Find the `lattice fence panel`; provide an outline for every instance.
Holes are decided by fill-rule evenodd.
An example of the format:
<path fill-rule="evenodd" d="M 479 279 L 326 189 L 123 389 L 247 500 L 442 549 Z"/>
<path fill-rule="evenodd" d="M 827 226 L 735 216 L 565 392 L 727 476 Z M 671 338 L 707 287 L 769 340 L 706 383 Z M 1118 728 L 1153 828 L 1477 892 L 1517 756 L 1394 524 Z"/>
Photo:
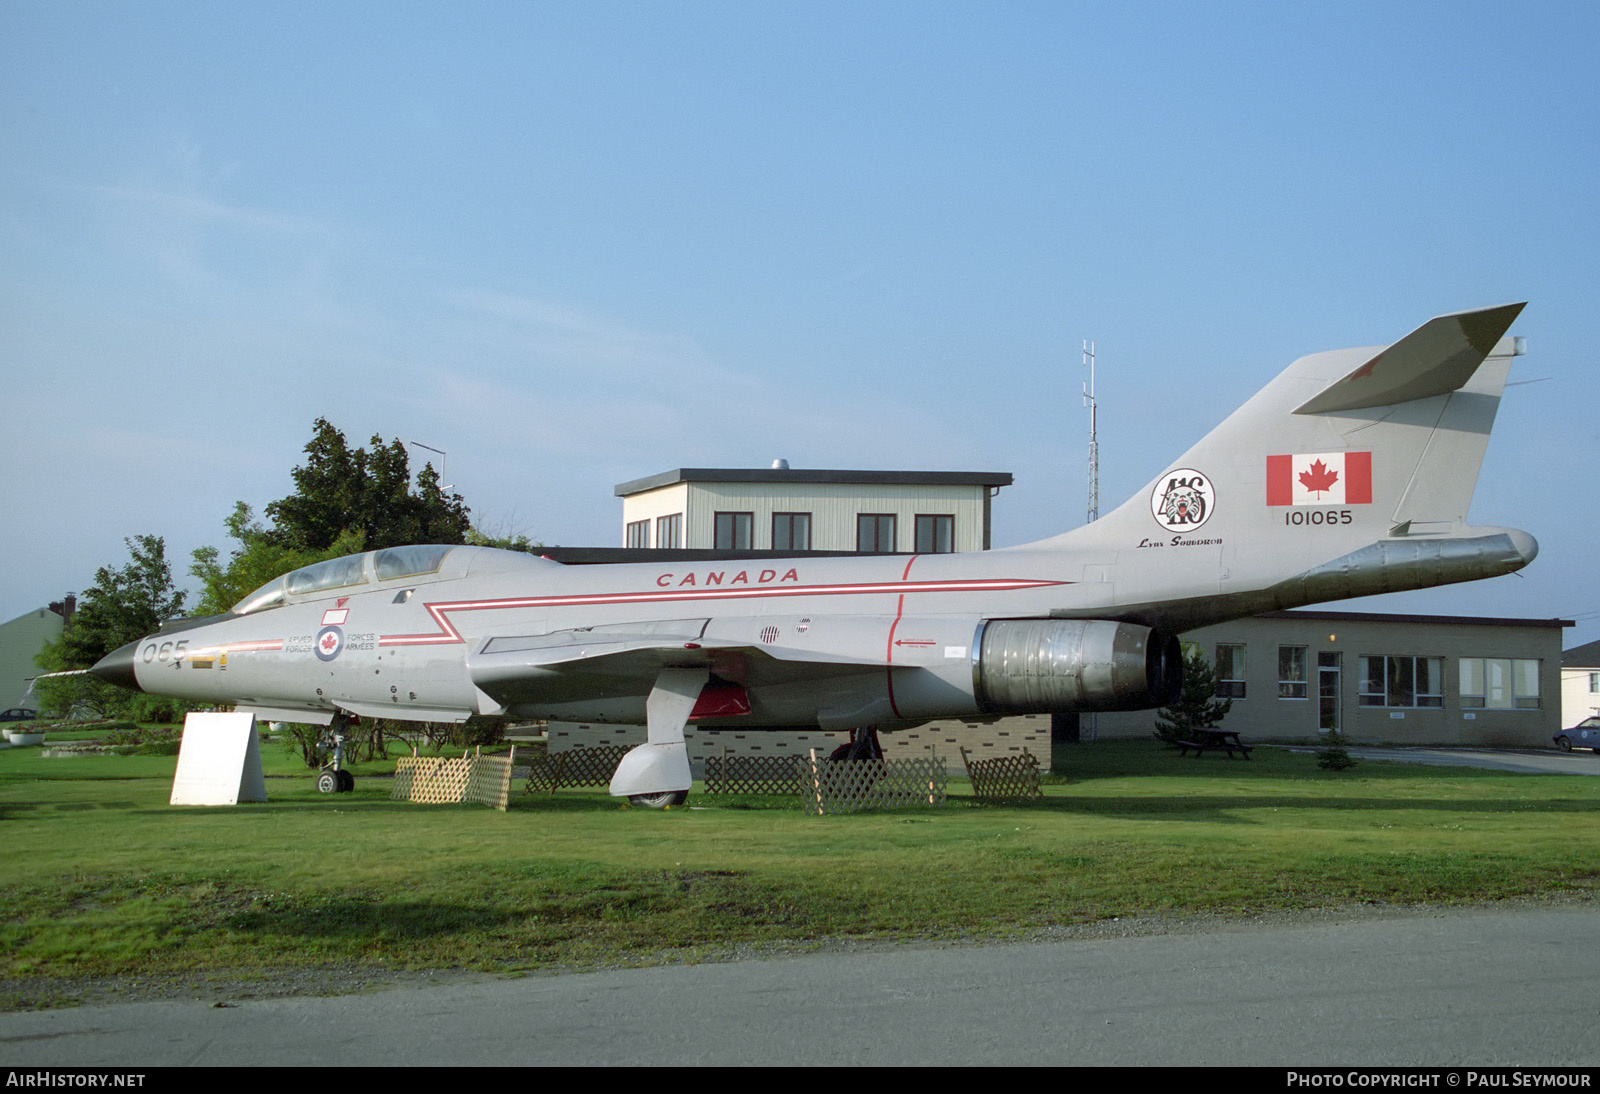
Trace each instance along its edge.
<path fill-rule="evenodd" d="M 1035 800 L 1042 798 L 1037 760 L 1028 752 L 985 760 L 973 760 L 963 746 L 961 754 L 972 784 L 974 795 L 981 800 L 996 801 Z"/>
<path fill-rule="evenodd" d="M 629 750 L 627 746 L 613 745 L 572 749 L 558 754 L 561 764 L 557 773 L 557 782 L 548 788 L 552 790 L 557 786 L 608 785 L 623 757 Z M 530 780 L 528 787 L 530 791 L 545 788 L 535 786 L 535 780 Z"/>
<path fill-rule="evenodd" d="M 561 785 L 566 761 L 567 751 L 553 755 L 534 755 L 529 762 L 526 789 L 530 793 L 544 792 L 553 793 Z"/>
<path fill-rule="evenodd" d="M 404 756 L 398 760 L 394 785 L 391 791 L 391 800 L 410 801 L 429 804 L 461 803 L 470 776 L 473 762 L 471 757 L 452 758 Z"/>
<path fill-rule="evenodd" d="M 804 793 L 809 778 L 806 759 L 794 756 L 746 756 L 725 754 L 706 758 L 705 789 L 708 794 L 735 794 L 796 796 Z"/>
<path fill-rule="evenodd" d="M 468 780 L 464 790 L 464 800 L 484 804 L 505 812 L 508 807 L 513 768 L 512 756 L 476 756 L 473 761 Z"/>
<path fill-rule="evenodd" d="M 943 761 L 935 757 L 914 759 L 831 761 L 813 756 L 809 761 L 801 761 L 807 786 L 801 800 L 808 814 L 843 813 L 886 808 L 931 807 L 942 805 L 946 797 L 946 776 Z"/>
<path fill-rule="evenodd" d="M 391 800 L 410 801 L 425 804 L 449 804 L 467 801 L 480 803 L 505 811 L 509 803 L 509 790 L 514 768 L 513 756 L 487 756 L 476 755 L 456 758 L 404 756 L 398 760 Z"/>

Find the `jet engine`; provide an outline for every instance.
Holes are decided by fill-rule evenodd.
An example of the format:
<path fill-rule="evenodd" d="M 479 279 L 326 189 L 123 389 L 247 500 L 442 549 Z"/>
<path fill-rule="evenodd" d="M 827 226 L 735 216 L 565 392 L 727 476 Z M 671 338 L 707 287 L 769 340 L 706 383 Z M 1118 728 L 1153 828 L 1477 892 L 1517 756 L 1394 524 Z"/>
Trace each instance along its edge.
<path fill-rule="evenodd" d="M 1182 656 L 1176 636 L 1164 636 L 1142 625 L 1101 620 L 1019 619 L 982 622 L 974 649 L 974 692 L 980 708 L 987 713 L 1138 710 L 1169 705 L 1177 700 L 1182 681 Z"/>

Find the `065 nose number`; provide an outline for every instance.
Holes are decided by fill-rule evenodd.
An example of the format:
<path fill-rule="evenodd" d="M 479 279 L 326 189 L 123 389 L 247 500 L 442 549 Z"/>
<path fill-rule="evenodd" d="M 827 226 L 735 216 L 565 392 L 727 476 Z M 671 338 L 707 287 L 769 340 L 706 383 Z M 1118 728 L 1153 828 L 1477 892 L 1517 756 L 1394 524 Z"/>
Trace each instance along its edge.
<path fill-rule="evenodd" d="M 180 640 L 176 642 L 151 643 L 144 647 L 142 654 L 142 661 L 147 664 L 154 661 L 165 662 L 169 660 L 177 662 L 184 659 L 189 640 Z"/>

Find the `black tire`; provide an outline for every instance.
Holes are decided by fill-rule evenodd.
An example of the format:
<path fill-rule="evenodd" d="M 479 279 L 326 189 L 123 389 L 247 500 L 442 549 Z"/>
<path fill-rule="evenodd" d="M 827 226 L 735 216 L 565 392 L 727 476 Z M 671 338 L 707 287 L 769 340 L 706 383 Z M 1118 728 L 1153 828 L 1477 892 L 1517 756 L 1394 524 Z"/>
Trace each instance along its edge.
<path fill-rule="evenodd" d="M 325 794 L 337 793 L 340 789 L 339 773 L 328 768 L 318 773 L 316 780 L 316 787 L 319 792 Z"/>
<path fill-rule="evenodd" d="M 684 804 L 687 798 L 688 790 L 644 794 L 633 795 L 629 797 L 630 803 L 638 807 L 652 809 L 663 809 L 673 806 L 679 806 Z"/>
<path fill-rule="evenodd" d="M 353 791 L 354 783 L 354 777 L 348 770 L 341 769 L 337 771 L 338 786 L 336 791 L 342 793 L 347 793 Z"/>

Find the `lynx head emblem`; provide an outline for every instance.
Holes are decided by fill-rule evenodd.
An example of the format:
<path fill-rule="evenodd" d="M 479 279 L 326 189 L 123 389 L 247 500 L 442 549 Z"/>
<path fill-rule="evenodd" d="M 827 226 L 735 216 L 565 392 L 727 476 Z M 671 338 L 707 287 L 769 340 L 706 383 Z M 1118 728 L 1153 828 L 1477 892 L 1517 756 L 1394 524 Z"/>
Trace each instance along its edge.
<path fill-rule="evenodd" d="M 1212 485 L 1205 475 L 1192 469 L 1185 468 L 1172 471 L 1162 476 L 1153 489 L 1150 500 L 1153 518 L 1163 527 L 1172 532 L 1195 531 L 1208 520 L 1213 510 L 1214 496 Z"/>

